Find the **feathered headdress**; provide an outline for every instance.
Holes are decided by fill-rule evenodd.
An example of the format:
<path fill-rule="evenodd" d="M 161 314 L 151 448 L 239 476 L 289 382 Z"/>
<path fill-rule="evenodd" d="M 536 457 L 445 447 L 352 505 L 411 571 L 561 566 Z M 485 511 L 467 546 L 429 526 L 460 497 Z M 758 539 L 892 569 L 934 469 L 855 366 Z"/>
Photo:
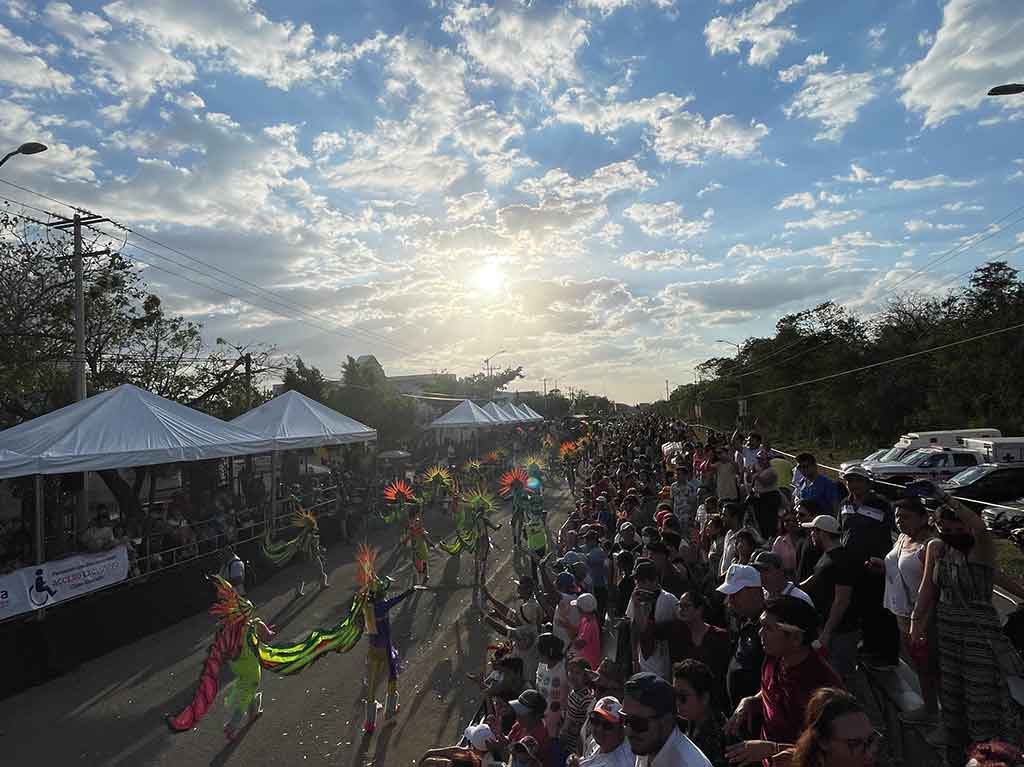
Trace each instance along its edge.
<path fill-rule="evenodd" d="M 571 441 L 566 441 L 561 444 L 559 450 L 559 455 L 563 460 L 574 457 L 579 449 L 578 443 Z"/>
<path fill-rule="evenodd" d="M 503 498 L 507 498 L 513 495 L 518 495 L 526 490 L 527 483 L 529 479 L 528 475 L 521 469 L 516 468 L 505 472 L 500 478 L 499 483 L 499 493 Z"/>
<path fill-rule="evenodd" d="M 471 509 L 473 513 L 493 513 L 497 508 L 494 498 L 482 487 L 477 487 L 476 489 L 463 496 L 462 501 Z"/>
<path fill-rule="evenodd" d="M 491 451 L 484 456 L 482 463 L 491 464 L 495 464 L 499 462 L 499 455 L 497 451 Z"/>
<path fill-rule="evenodd" d="M 377 554 L 377 550 L 364 543 L 358 546 L 356 555 L 357 569 L 356 578 L 359 589 L 359 591 L 366 592 L 375 587 L 377 580 L 375 569 Z"/>
<path fill-rule="evenodd" d="M 478 459 L 472 459 L 467 461 L 463 468 L 463 472 L 468 474 L 471 473 L 480 473 L 482 470 L 482 462 Z"/>
<path fill-rule="evenodd" d="M 311 512 L 304 510 L 300 505 L 296 504 L 296 510 L 292 517 L 291 523 L 293 527 L 301 529 L 309 529 L 313 531 L 318 531 L 318 524 L 315 515 Z"/>
<path fill-rule="evenodd" d="M 534 454 L 525 458 L 524 467 L 529 474 L 539 473 L 547 468 L 545 459 L 542 456 Z"/>
<path fill-rule="evenodd" d="M 431 486 L 436 489 L 443 488 L 451 488 L 453 481 L 450 471 L 445 467 L 439 465 L 435 465 L 427 469 L 423 475 L 422 480 L 425 485 Z"/>
<path fill-rule="evenodd" d="M 390 502 L 405 503 L 415 501 L 415 495 L 411 487 L 403 479 L 397 479 L 386 487 L 383 492 L 383 497 Z"/>

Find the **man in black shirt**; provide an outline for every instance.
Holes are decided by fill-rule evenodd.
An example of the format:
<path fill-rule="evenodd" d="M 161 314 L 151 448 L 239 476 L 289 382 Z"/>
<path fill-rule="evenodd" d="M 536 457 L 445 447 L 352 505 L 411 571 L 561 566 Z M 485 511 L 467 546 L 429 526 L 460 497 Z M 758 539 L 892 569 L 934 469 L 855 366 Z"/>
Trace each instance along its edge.
<path fill-rule="evenodd" d="M 739 628 L 734 639 L 734 650 L 727 669 L 726 688 L 732 710 L 743 698 L 755 695 L 761 690 L 761 672 L 764 659 L 764 653 L 759 634 L 759 618 L 764 606 L 763 589 L 758 571 L 751 566 L 734 564 L 730 566 L 723 583 L 716 591 L 726 595 L 727 608 L 739 618 Z"/>

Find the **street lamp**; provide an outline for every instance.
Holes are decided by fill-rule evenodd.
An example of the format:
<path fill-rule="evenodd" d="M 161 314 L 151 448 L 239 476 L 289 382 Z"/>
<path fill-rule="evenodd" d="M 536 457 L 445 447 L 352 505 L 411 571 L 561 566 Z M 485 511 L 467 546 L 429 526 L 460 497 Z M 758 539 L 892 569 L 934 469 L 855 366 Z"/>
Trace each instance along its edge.
<path fill-rule="evenodd" d="M 1024 93 L 1024 84 L 1011 83 L 1009 84 L 1000 85 L 990 89 L 987 94 L 989 96 L 1001 96 L 1016 95 Z"/>
<path fill-rule="evenodd" d="M 27 142 L 5 155 L 0 161 L 0 167 L 12 157 L 20 154 L 29 155 L 41 153 L 47 150 L 47 146 L 38 142 Z"/>
<path fill-rule="evenodd" d="M 503 353 L 506 353 L 507 350 L 501 349 L 493 354 L 489 357 L 484 359 L 484 366 L 488 377 L 491 377 L 491 372 L 490 363 L 493 358 Z"/>
<path fill-rule="evenodd" d="M 722 343 L 734 346 L 738 351 L 742 350 L 740 344 L 728 340 L 722 339 L 716 339 L 715 343 Z"/>

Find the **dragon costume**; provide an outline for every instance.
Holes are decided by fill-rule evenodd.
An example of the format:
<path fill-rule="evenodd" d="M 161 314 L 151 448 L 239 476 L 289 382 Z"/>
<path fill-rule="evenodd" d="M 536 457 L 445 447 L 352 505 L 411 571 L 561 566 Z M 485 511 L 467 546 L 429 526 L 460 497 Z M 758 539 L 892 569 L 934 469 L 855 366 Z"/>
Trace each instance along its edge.
<path fill-rule="evenodd" d="M 318 524 L 315 515 L 303 509 L 293 497 L 297 509 L 292 517 L 291 526 L 300 530 L 294 538 L 276 542 L 272 540 L 269 528 L 261 544 L 260 550 L 261 558 L 267 563 L 276 568 L 282 567 L 290 562 L 299 553 L 304 554 L 308 561 L 318 564 L 322 586 L 327 588 L 328 581 L 323 553 L 320 541 Z M 299 596 L 304 593 L 304 578 L 301 578 L 296 590 Z"/>
<path fill-rule="evenodd" d="M 229 685 L 226 703 L 232 713 L 224 728 L 227 739 L 234 739 L 245 717 L 252 721 L 262 713 L 261 672 L 260 648 L 275 634 L 256 614 L 252 603 L 238 593 L 227 580 L 218 575 L 210 576 L 216 590 L 216 600 L 208 612 L 218 618 L 218 632 L 208 652 L 196 691 L 190 704 L 176 716 L 167 720 L 173 731 L 189 731 L 206 715 L 215 700 L 219 687 L 218 679 L 222 666 L 227 662 L 234 675 L 234 681 Z"/>

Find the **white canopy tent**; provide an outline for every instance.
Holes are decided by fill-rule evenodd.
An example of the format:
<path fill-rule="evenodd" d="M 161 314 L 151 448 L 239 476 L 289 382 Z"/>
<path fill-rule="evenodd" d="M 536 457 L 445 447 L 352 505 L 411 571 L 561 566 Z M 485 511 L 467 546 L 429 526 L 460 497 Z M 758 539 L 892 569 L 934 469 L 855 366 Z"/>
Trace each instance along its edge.
<path fill-rule="evenodd" d="M 510 423 L 520 424 L 524 422 L 524 417 L 522 414 L 518 413 L 511 407 L 510 403 L 505 403 L 497 406 L 500 411 L 506 415 Z"/>
<path fill-rule="evenodd" d="M 518 406 L 522 410 L 532 418 L 536 422 L 543 421 L 544 417 L 528 405 L 523 403 Z"/>
<path fill-rule="evenodd" d="M 493 402 L 489 402 L 481 408 L 486 414 L 500 424 L 505 425 L 511 425 L 513 421 L 512 417 L 500 408 Z"/>
<path fill-rule="evenodd" d="M 374 441 L 377 437 L 376 430 L 336 411 L 296 391 L 289 391 L 232 420 L 231 425 L 273 441 L 273 448 L 283 450 Z"/>
<path fill-rule="evenodd" d="M 470 400 L 463 400 L 460 404 L 435 420 L 430 424 L 430 428 L 443 429 L 443 428 L 472 429 L 492 427 L 500 423 L 493 418 Z"/>
<path fill-rule="evenodd" d="M 0 455 L 19 454 L 23 460 L 0 459 L 0 479 L 31 474 L 63 474 L 271 452 L 273 441 L 129 384 L 125 384 L 0 432 Z"/>
<path fill-rule="evenodd" d="M 526 423 L 533 422 L 533 417 L 524 410 L 521 406 L 514 403 L 507 403 L 507 408 L 511 409 L 519 418 L 521 422 Z"/>

